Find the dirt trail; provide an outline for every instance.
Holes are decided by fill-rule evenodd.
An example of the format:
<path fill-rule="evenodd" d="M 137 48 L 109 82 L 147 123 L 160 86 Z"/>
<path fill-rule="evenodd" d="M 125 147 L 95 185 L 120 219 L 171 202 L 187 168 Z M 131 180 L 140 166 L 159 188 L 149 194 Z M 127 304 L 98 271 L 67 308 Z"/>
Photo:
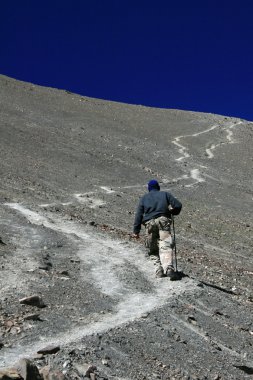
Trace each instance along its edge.
<path fill-rule="evenodd" d="M 85 230 L 83 226 L 74 222 L 61 219 L 51 215 L 49 217 L 45 214 L 33 211 L 17 203 L 6 203 L 5 206 L 17 211 L 23 215 L 32 224 L 44 227 L 49 230 L 53 230 L 66 236 L 70 239 L 74 239 L 78 246 L 78 250 L 76 254 L 81 260 L 84 267 L 87 266 L 91 267 L 89 273 L 84 272 L 79 273 L 102 293 L 111 297 L 118 303 L 114 312 L 107 315 L 102 315 L 98 321 L 73 328 L 65 332 L 61 332 L 49 338 L 45 336 L 40 336 L 39 343 L 37 337 L 34 337 L 34 342 L 26 346 L 22 345 L 9 349 L 5 349 L 0 360 L 0 366 L 12 365 L 19 357 L 34 355 L 41 346 L 47 344 L 59 344 L 62 346 L 79 341 L 85 336 L 97 333 L 101 333 L 139 318 L 145 313 L 149 312 L 164 304 L 170 299 L 186 292 L 197 292 L 198 290 L 196 282 L 188 278 L 176 283 L 155 278 L 153 266 L 136 247 L 127 245 L 119 241 L 113 240 L 97 233 L 95 234 Z M 135 289 L 135 284 L 127 285 L 121 278 L 125 271 L 129 272 L 130 266 L 131 276 L 147 278 L 151 288 L 148 292 Z"/>

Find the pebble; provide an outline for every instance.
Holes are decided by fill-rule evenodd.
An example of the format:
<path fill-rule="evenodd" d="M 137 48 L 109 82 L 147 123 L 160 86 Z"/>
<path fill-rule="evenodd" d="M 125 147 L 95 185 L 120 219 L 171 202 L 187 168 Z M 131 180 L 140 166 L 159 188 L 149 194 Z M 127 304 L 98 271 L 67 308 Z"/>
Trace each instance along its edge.
<path fill-rule="evenodd" d="M 63 270 L 59 272 L 60 274 L 65 276 L 69 276 L 69 272 L 67 270 Z"/>
<path fill-rule="evenodd" d="M 141 318 L 146 319 L 149 315 L 149 313 L 143 313 L 141 316 Z"/>

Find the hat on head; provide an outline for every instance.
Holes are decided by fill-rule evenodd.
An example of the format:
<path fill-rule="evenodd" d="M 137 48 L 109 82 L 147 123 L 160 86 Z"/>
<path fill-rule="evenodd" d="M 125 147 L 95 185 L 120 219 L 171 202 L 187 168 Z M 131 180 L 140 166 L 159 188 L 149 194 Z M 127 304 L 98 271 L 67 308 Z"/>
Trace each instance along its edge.
<path fill-rule="evenodd" d="M 148 183 L 148 190 L 150 191 L 154 189 L 160 190 L 160 187 L 158 181 L 153 179 L 152 181 L 151 179 Z"/>

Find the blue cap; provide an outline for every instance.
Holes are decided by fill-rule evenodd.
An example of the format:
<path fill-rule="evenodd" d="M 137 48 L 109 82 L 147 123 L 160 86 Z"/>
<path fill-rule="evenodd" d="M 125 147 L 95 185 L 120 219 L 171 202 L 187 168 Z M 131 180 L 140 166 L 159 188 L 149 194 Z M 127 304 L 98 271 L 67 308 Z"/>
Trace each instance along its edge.
<path fill-rule="evenodd" d="M 158 181 L 153 179 L 154 180 L 150 180 L 148 183 L 148 190 L 150 191 L 155 189 L 160 190 L 160 187 Z"/>

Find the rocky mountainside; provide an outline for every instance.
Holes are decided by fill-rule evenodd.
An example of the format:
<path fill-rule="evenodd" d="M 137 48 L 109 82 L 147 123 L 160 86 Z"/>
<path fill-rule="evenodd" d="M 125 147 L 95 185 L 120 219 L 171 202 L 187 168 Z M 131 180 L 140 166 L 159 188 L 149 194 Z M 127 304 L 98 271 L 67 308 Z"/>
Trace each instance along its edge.
<path fill-rule="evenodd" d="M 0 76 L 0 138 L 1 172 L 0 205 L 0 368 L 0 378 L 47 379 L 117 379 L 121 380 L 186 379 L 250 379 L 253 374 L 253 307 L 252 204 L 253 196 L 252 173 L 253 160 L 252 151 L 253 123 L 240 119 L 210 114 L 129 105 L 89 98 L 65 91 L 42 87 Z M 142 238 L 137 242 L 131 235 L 135 209 L 139 198 L 146 192 L 146 182 L 153 178 L 159 180 L 162 189 L 172 192 L 183 204 L 183 211 L 175 220 L 178 265 L 183 274 L 181 281 L 170 282 L 168 278 L 155 278 L 153 265 L 146 256 Z M 5 370 L 16 365 L 21 358 L 29 358 L 39 374 L 28 375 L 28 370 Z"/>

